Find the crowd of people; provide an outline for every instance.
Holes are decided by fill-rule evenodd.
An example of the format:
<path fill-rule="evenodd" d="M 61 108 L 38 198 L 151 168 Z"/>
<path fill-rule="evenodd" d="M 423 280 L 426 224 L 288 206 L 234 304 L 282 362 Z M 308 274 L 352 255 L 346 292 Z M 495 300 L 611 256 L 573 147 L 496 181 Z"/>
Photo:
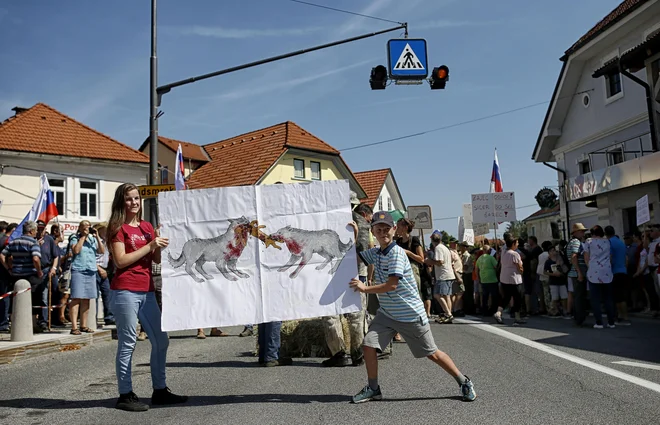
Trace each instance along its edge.
<path fill-rule="evenodd" d="M 631 324 L 628 311 L 652 311 L 658 317 L 660 293 L 658 266 L 660 259 L 660 225 L 651 225 L 648 231 L 628 233 L 621 241 L 612 226 L 595 226 L 588 230 L 581 223 L 573 224 L 570 241 L 545 241 L 539 245 L 537 238 L 517 239 L 505 233 L 504 240 L 485 241 L 478 248 L 450 239 L 446 245 L 447 234 L 437 231 L 431 233 L 428 249 L 413 233 L 415 222 L 404 217 L 395 222 L 388 212 L 375 212 L 367 205 L 352 198 L 353 227 L 358 258 L 358 277 L 347 284 L 362 295 L 363 310 L 345 315 L 351 332 L 351 345 L 346 348 L 339 316 L 323 318 L 326 340 L 332 356 L 321 363 L 326 367 L 367 365 L 367 385 L 351 399 L 355 403 L 381 399 L 382 394 L 378 381 L 378 360 L 391 355 L 392 342 L 405 341 L 415 358 L 427 357 L 456 379 L 464 400 L 471 401 L 476 398 L 473 381 L 461 372 L 448 355 L 439 350 L 430 331 L 430 323 L 449 324 L 468 313 L 493 317 L 498 324 L 504 323 L 503 313 L 507 310 L 515 325 L 523 325 L 529 314 L 571 319 L 582 326 L 591 310 L 597 329 Z M 116 408 L 131 411 L 145 411 L 149 407 L 132 391 L 131 364 L 136 341 L 148 338 L 151 344 L 152 405 L 186 403 L 187 397 L 173 394 L 166 385 L 166 360 L 169 338 L 161 328 L 161 306 L 159 292 L 161 252 L 170 243 L 148 222 L 141 219 L 141 199 L 136 185 L 124 184 L 116 190 L 109 223 L 92 225 L 85 220 L 64 245 L 60 227 L 54 225 L 48 233 L 44 222 L 23 222 L 22 236 L 9 240 L 17 225 L 1 223 L 0 281 L 3 293 L 10 291 L 17 279 L 26 279 L 31 284 L 36 331 L 46 331 L 48 282 L 58 303 L 53 320 L 55 327 L 71 322 L 71 334 L 93 333 L 87 322 L 89 300 L 102 296 L 104 307 L 104 324 L 116 324 L 118 340 L 116 366 L 119 396 Z M 265 366 L 292 365 L 291 359 L 280 357 L 280 322 L 259 324 L 259 363 Z M 9 330 L 9 297 L 0 301 L 0 332 Z M 248 325 L 244 331 L 251 336 L 252 326 Z M 602 306 L 608 320 L 603 322 Z"/>

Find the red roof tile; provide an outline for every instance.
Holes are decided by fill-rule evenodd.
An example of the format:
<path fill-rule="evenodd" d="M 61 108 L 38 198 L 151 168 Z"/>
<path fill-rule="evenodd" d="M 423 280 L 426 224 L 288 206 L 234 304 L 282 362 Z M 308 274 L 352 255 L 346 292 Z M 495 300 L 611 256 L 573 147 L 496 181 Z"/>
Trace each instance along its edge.
<path fill-rule="evenodd" d="M 353 173 L 354 174 L 360 185 L 365 191 L 367 195 L 367 199 L 362 199 L 363 202 L 374 208 L 386 180 L 387 176 L 391 173 L 391 168 L 375 170 L 373 170 Z"/>
<path fill-rule="evenodd" d="M 567 56 L 573 53 L 595 38 L 607 29 L 626 16 L 640 6 L 647 2 L 649 0 L 625 0 L 619 5 L 613 11 L 600 21 L 576 42 L 565 52 Z"/>
<path fill-rule="evenodd" d="M 206 154 L 203 147 L 194 143 L 182 141 L 164 137 L 159 135 L 157 140 L 172 151 L 176 153 L 178 149 L 179 144 L 181 144 L 183 157 L 190 160 L 207 163 L 210 159 Z M 149 138 L 147 138 L 139 148 L 138 150 L 149 156 L 149 151 L 144 149 L 149 145 Z"/>
<path fill-rule="evenodd" d="M 290 121 L 237 136 L 204 146 L 205 151 L 212 160 L 191 174 L 189 184 L 191 188 L 201 188 L 246 185 L 254 185 L 283 154 L 290 148 L 297 148 L 339 156 L 339 151 Z"/>
<path fill-rule="evenodd" d="M 36 105 L 6 120 L 0 124 L 0 150 L 54 155 L 138 163 L 149 163 L 149 159 L 146 155 L 95 130 L 42 103 Z"/>

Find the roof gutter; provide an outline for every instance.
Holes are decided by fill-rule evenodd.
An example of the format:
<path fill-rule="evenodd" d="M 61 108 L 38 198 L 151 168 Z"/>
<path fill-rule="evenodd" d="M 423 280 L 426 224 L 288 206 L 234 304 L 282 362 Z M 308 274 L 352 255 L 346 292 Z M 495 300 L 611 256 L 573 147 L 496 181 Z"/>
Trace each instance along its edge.
<path fill-rule="evenodd" d="M 568 201 L 567 200 L 566 193 L 564 193 L 562 197 L 560 192 L 560 198 L 563 198 L 565 215 L 566 215 L 566 222 L 567 228 L 570 224 L 570 217 Z M 560 169 L 557 167 L 547 163 L 548 162 L 543 162 L 543 165 L 556 171 L 563 175 L 564 189 L 565 192 L 565 189 L 567 178 L 567 174 L 565 170 Z"/>
<path fill-rule="evenodd" d="M 650 133 L 651 133 L 651 137 L 652 147 L 654 152 L 658 152 L 658 139 L 655 127 L 654 118 L 654 103 L 652 91 L 650 85 L 646 82 L 642 80 L 625 69 L 621 66 L 619 61 L 619 71 L 624 75 L 634 82 L 638 84 L 644 88 L 646 93 L 646 100 Z"/>

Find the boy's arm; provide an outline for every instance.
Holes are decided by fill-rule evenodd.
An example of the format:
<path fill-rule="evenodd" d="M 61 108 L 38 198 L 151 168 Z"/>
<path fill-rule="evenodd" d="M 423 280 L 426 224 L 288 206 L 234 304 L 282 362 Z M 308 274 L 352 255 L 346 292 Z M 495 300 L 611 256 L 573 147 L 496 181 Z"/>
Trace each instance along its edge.
<path fill-rule="evenodd" d="M 399 276 L 390 276 L 385 283 L 372 286 L 363 286 L 361 292 L 368 294 L 375 294 L 384 293 L 388 292 L 393 291 L 397 288 L 399 281 Z"/>

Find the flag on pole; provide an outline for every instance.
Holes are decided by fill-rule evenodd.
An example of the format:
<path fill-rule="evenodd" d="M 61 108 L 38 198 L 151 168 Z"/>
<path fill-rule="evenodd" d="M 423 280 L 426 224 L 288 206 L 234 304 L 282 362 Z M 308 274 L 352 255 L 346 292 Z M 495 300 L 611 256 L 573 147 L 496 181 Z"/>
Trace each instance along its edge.
<path fill-rule="evenodd" d="M 175 173 L 175 190 L 185 190 L 186 186 L 184 178 L 184 165 L 182 151 L 180 143 L 177 150 Z"/>
<path fill-rule="evenodd" d="M 503 192 L 502 178 L 501 177 L 499 163 L 497 154 L 497 150 L 495 148 L 495 153 L 494 158 L 492 174 L 491 178 L 490 191 L 491 193 L 496 192 Z"/>
<path fill-rule="evenodd" d="M 42 174 L 40 178 L 41 186 L 40 191 L 31 209 L 15 230 L 14 230 L 9 239 L 11 241 L 23 235 L 23 226 L 25 222 L 41 220 L 46 224 L 59 215 L 55 202 L 53 192 L 50 190 L 48 180 L 46 175 Z"/>

